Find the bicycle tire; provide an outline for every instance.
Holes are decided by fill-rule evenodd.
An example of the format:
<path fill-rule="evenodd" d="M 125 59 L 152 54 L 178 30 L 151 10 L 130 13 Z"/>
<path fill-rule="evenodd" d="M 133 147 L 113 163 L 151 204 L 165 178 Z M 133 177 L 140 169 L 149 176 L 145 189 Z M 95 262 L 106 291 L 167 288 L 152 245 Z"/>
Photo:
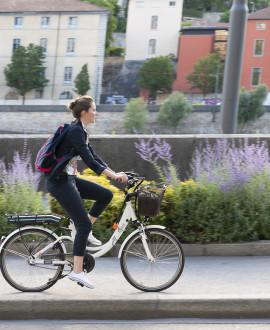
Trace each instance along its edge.
<path fill-rule="evenodd" d="M 141 238 L 140 234 L 138 233 L 129 239 L 123 249 L 120 261 L 121 265 L 121 269 L 124 276 L 129 283 L 136 288 L 142 291 L 151 292 L 158 292 L 169 288 L 178 280 L 182 273 L 185 261 L 183 249 L 178 239 L 166 230 L 153 228 L 144 230 L 147 236 L 147 242 L 151 253 L 155 260 L 154 263 L 148 260 Z"/>
<path fill-rule="evenodd" d="M 65 265 L 51 265 L 49 261 L 53 259 L 62 260 L 66 259 L 63 256 L 64 251 L 60 243 L 56 243 L 52 248 L 45 252 L 43 257 L 47 260 L 46 264 L 30 265 L 31 251 L 35 254 L 45 246 L 57 239 L 54 236 L 41 228 L 25 228 L 11 236 L 3 245 L 0 256 L 0 265 L 1 271 L 5 279 L 11 286 L 20 291 L 27 292 L 41 292 L 53 286 L 61 275 Z M 57 254 L 61 254 L 61 256 L 57 258 Z"/>

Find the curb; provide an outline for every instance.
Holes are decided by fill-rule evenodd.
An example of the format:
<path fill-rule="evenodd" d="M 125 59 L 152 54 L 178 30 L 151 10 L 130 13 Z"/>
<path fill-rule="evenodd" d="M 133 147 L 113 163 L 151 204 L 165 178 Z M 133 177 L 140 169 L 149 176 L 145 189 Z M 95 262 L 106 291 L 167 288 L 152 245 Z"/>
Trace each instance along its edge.
<path fill-rule="evenodd" d="M 185 256 L 270 256 L 270 241 L 264 241 L 260 241 L 237 243 L 220 243 L 198 244 L 200 243 L 194 244 L 181 244 L 183 248 Z M 108 252 L 107 256 L 114 257 L 118 257 L 118 253 L 122 243 L 118 243 Z"/>
<path fill-rule="evenodd" d="M 270 299 L 239 299 L 192 299 L 170 300 L 146 300 L 142 301 L 134 300 L 119 300 L 115 299 L 107 300 L 68 300 L 34 301 L 30 300 L 20 301 L 0 301 L 0 320 L 45 319 L 62 319 L 67 320 L 72 319 L 127 320 L 170 318 L 224 318 L 228 319 L 235 318 L 269 318 L 270 312 Z"/>

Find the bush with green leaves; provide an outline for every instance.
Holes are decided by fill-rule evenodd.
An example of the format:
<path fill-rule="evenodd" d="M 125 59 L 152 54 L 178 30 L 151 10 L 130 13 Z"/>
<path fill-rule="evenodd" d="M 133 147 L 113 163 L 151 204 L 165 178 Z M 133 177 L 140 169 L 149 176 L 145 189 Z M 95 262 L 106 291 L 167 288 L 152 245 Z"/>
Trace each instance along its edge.
<path fill-rule="evenodd" d="M 205 146 L 197 147 L 192 163 L 192 178 L 184 182 L 180 181 L 177 176 L 176 169 L 172 172 L 175 178 L 172 182 L 167 178 L 170 167 L 162 173 L 163 165 L 156 162 L 165 161 L 167 165 L 171 162 L 169 145 L 157 139 L 158 145 L 153 144 L 150 140 L 144 140 L 137 144 L 138 154 L 146 161 L 151 163 L 161 179 L 165 179 L 169 185 L 167 189 L 167 196 L 162 206 L 160 214 L 156 221 L 161 222 L 184 243 L 205 243 L 216 242 L 220 243 L 249 241 L 270 239 L 270 158 L 267 144 L 258 140 L 255 144 L 249 144 L 248 140 L 229 143 L 227 139 L 219 140 L 213 145 L 207 142 Z"/>
<path fill-rule="evenodd" d="M 239 98 L 238 121 L 238 130 L 241 134 L 248 124 L 257 120 L 265 114 L 266 110 L 265 106 L 262 105 L 265 100 L 268 92 L 266 85 L 263 84 L 258 86 L 255 90 L 250 91 L 246 91 L 244 87 L 241 89 Z"/>
<path fill-rule="evenodd" d="M 109 46 L 107 50 L 106 48 L 106 56 L 124 57 L 122 56 L 124 56 L 125 52 L 124 48 L 117 46 L 110 46 L 110 48 Z"/>
<path fill-rule="evenodd" d="M 28 213 L 39 213 L 48 211 L 44 201 L 42 192 L 37 192 L 40 179 L 40 174 L 33 171 L 31 164 L 31 157 L 30 153 L 24 153 L 21 155 L 16 151 L 13 157 L 13 161 L 6 166 L 6 165 L 2 159 L 0 159 L 0 231 L 0 235 L 6 235 L 16 228 L 8 224 L 5 214 Z"/>
<path fill-rule="evenodd" d="M 161 106 L 160 110 L 158 113 L 158 120 L 160 124 L 165 125 L 169 125 L 176 129 L 180 121 L 184 119 L 192 110 L 192 106 L 188 103 L 188 101 L 184 95 L 179 92 L 175 92 L 170 95 L 170 96 Z"/>
<path fill-rule="evenodd" d="M 139 132 L 139 133 L 144 129 L 146 120 L 149 112 L 148 113 L 147 105 L 144 103 L 143 98 L 131 98 L 128 104 L 125 108 L 124 113 L 123 126 L 126 132 L 130 134 L 134 134 L 135 131 Z"/>

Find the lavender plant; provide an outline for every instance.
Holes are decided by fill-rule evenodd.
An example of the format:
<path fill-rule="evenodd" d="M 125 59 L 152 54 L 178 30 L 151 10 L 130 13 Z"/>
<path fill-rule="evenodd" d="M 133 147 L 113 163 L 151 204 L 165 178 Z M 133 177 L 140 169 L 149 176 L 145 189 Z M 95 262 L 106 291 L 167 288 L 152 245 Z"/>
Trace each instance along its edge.
<path fill-rule="evenodd" d="M 38 191 L 38 186 L 41 178 L 40 174 L 34 171 L 31 164 L 31 154 L 26 151 L 26 144 L 26 142 L 21 156 L 18 151 L 14 151 L 13 161 L 6 165 L 4 159 L 0 159 L 0 234 L 5 234 L 9 227 L 7 227 L 5 213 L 36 213 L 46 211 L 46 207 L 44 203 L 42 193 Z"/>
<path fill-rule="evenodd" d="M 137 154 L 139 154 L 142 159 L 152 164 L 157 173 L 159 178 L 161 182 L 167 185 L 171 185 L 175 187 L 179 186 L 180 182 L 177 172 L 177 168 L 172 164 L 172 160 L 171 147 L 166 141 L 156 137 L 155 138 L 151 138 L 147 141 L 141 138 L 137 144 L 135 141 L 135 147 L 138 149 Z"/>
<path fill-rule="evenodd" d="M 256 176 L 261 175 L 264 173 L 270 175 L 270 160 L 268 148 L 266 142 L 264 141 L 257 140 L 255 144 L 249 145 L 247 138 L 243 142 L 239 141 L 238 147 L 234 141 L 230 144 L 226 138 L 222 140 L 218 140 L 212 147 L 208 140 L 206 143 L 206 147 L 202 148 L 202 146 L 196 149 L 191 168 L 193 177 L 195 181 L 205 184 L 215 183 L 223 190 L 228 191 L 236 187 L 241 188 L 249 182 Z"/>

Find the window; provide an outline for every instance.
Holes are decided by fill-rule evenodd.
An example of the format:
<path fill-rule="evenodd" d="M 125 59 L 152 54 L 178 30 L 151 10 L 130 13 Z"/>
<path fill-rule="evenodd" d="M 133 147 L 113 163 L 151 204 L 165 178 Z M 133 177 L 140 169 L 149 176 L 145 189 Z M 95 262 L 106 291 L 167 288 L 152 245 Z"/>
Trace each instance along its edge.
<path fill-rule="evenodd" d="M 75 38 L 68 38 L 67 41 L 67 46 L 66 53 L 69 55 L 73 55 L 75 51 Z"/>
<path fill-rule="evenodd" d="M 77 17 L 69 17 L 69 19 L 68 24 L 70 28 L 74 28 L 77 27 Z"/>
<path fill-rule="evenodd" d="M 265 30 L 266 28 L 266 22 L 257 22 L 256 25 L 256 30 Z"/>
<path fill-rule="evenodd" d="M 73 94 L 69 91 L 65 91 L 60 94 L 59 99 L 73 99 Z"/>
<path fill-rule="evenodd" d="M 41 38 L 40 41 L 40 45 L 43 49 L 43 54 L 45 55 L 47 52 L 47 38 Z"/>
<path fill-rule="evenodd" d="M 148 54 L 155 54 L 156 50 L 156 40 L 154 39 L 150 39 L 149 41 Z"/>
<path fill-rule="evenodd" d="M 44 95 L 43 90 L 36 89 L 35 92 L 35 99 L 42 99 L 43 97 L 43 93 Z"/>
<path fill-rule="evenodd" d="M 50 23 L 50 17 L 42 17 L 41 20 L 41 27 L 44 28 L 48 28 Z"/>
<path fill-rule="evenodd" d="M 144 2 L 142 1 L 136 1 L 136 6 L 137 8 L 141 8 L 144 7 Z"/>
<path fill-rule="evenodd" d="M 158 16 L 152 16 L 151 21 L 151 28 L 152 30 L 156 30 L 157 29 L 158 21 Z"/>
<path fill-rule="evenodd" d="M 64 72 L 64 83 L 71 83 L 72 81 L 72 67 L 65 67 Z"/>
<path fill-rule="evenodd" d="M 254 56 L 263 56 L 264 44 L 264 40 L 255 40 L 254 51 Z"/>
<path fill-rule="evenodd" d="M 176 1 L 170 1 L 169 4 L 169 6 L 175 6 L 176 5 Z"/>
<path fill-rule="evenodd" d="M 12 51 L 14 52 L 20 45 L 20 39 L 16 38 L 17 39 L 13 39 L 13 46 Z"/>
<path fill-rule="evenodd" d="M 252 68 L 252 75 L 251 86 L 258 86 L 260 84 L 261 76 L 262 68 Z"/>
<path fill-rule="evenodd" d="M 19 98 L 19 96 L 15 90 L 12 90 L 8 92 L 5 96 L 5 100 L 18 100 Z"/>
<path fill-rule="evenodd" d="M 14 20 L 14 27 L 17 28 L 21 28 L 22 27 L 23 19 L 22 17 L 15 17 Z"/>

